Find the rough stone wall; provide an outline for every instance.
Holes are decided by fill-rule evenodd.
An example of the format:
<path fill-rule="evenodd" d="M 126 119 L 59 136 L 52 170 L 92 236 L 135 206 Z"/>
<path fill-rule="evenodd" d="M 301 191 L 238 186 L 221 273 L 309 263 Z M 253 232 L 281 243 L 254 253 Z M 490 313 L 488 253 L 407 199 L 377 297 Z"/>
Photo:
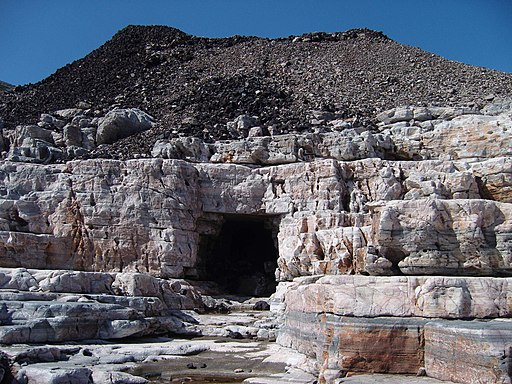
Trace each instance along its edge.
<path fill-rule="evenodd" d="M 3 200 L 0 260 L 3 266 L 94 271 L 138 271 L 165 277 L 185 275 L 184 269 L 194 267 L 197 241 L 196 222 L 201 213 L 198 195 L 198 172 L 185 162 L 155 159 L 148 161 L 129 161 L 122 163 L 118 161 L 98 160 L 70 162 L 65 165 L 44 166 L 5 162 L 1 164 Z"/>
<path fill-rule="evenodd" d="M 337 135 L 314 135 L 310 139 L 293 137 L 259 140 L 218 143 L 211 148 L 194 140 L 187 155 L 174 151 L 177 142 L 157 144 L 153 152 L 161 158 L 127 160 L 86 160 L 50 165 L 3 161 L 0 165 L 0 266 L 106 272 L 142 272 L 165 278 L 198 277 L 200 236 L 218 234 L 224 215 L 258 215 L 272 221 L 279 252 L 276 277 L 280 284 L 274 302 L 282 301 L 283 326 L 277 342 L 295 348 L 313 359 L 322 382 L 330 382 L 339 374 L 354 371 L 413 373 L 423 366 L 429 376 L 472 383 L 471 370 L 454 370 L 451 364 L 461 359 L 467 367 L 477 360 L 483 373 L 497 382 L 509 380 L 508 349 L 510 345 L 512 287 L 510 283 L 512 255 L 512 161 L 508 144 L 512 130 L 511 112 L 497 107 L 486 115 L 454 110 L 395 109 L 381 116 L 380 133 L 360 135 L 352 146 L 348 132 L 326 146 L 322 146 Z M 438 324 L 463 319 L 443 337 Z M 473 347 L 469 354 L 462 350 L 456 335 L 469 339 Z M 468 320 L 475 321 L 486 331 L 476 338 Z M 443 351 L 455 350 L 452 358 Z"/>
<path fill-rule="evenodd" d="M 408 162 L 371 159 L 350 162 L 323 160 L 254 169 L 243 165 L 190 164 L 183 161 L 158 159 L 121 161 L 93 160 L 46 166 L 4 162 L 1 169 L 3 194 L 1 218 L 2 265 L 12 267 L 63 268 L 104 271 L 138 271 L 166 277 L 190 276 L 196 264 L 198 241 L 198 219 L 208 214 L 255 214 L 281 217 L 278 234 L 279 258 L 278 280 L 319 273 L 333 274 L 360 273 L 383 275 L 400 273 L 419 274 L 509 275 L 510 254 L 511 210 L 509 203 L 481 199 L 482 191 L 500 198 L 510 173 L 510 158 L 501 158 L 472 164 L 447 161 Z M 484 168 L 490 171 L 487 177 L 479 176 Z"/>
<path fill-rule="evenodd" d="M 298 276 L 321 273 L 336 274 L 352 272 L 389 275 L 399 271 L 408 274 L 443 274 L 509 275 L 511 211 L 508 204 L 479 199 L 479 184 L 483 190 L 495 190 L 467 164 L 440 161 L 424 162 L 401 162 L 370 159 L 347 163 L 325 160 L 255 169 L 240 165 L 191 164 L 177 160 L 152 159 L 122 162 L 101 160 L 76 161 L 61 165 L 45 166 L 3 162 L 2 241 L 2 265 L 10 266 L 108 271 L 137 271 L 171 277 L 187 276 L 186 269 L 195 267 L 198 241 L 197 221 L 204 213 L 281 215 L 278 237 L 280 257 L 279 280 L 287 280 Z M 510 160 L 490 161 L 493 174 L 505 179 Z M 477 172 L 486 164 L 478 163 Z"/>

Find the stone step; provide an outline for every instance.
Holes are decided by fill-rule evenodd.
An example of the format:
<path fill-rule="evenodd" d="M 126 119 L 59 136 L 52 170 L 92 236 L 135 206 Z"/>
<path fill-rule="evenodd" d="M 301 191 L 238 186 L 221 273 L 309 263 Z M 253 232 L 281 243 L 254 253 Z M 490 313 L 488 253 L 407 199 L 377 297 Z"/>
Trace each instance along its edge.
<path fill-rule="evenodd" d="M 52 343 L 85 340 L 105 340 L 160 335 L 200 336 L 199 332 L 192 327 L 189 327 L 178 318 L 174 316 L 161 316 L 136 319 L 115 319 L 91 317 L 62 317 L 44 318 L 21 321 L 14 321 L 9 325 L 0 325 L 0 344 L 41 343 Z"/>
<path fill-rule="evenodd" d="M 60 317 L 85 319 L 92 318 L 99 320 L 129 319 L 137 319 L 142 317 L 140 313 L 133 309 L 116 304 L 106 304 L 95 302 L 62 302 L 54 301 L 50 302 L 44 301 L 5 301 L 0 305 L 1 316 L 5 325 L 9 320 L 28 320 L 41 318 L 44 319 Z"/>
<path fill-rule="evenodd" d="M 337 275 L 312 278 L 298 279 L 295 286 L 291 286 L 285 296 L 287 312 L 319 313 L 317 314 L 330 313 L 342 316 L 371 317 L 387 316 L 396 317 L 414 317 L 460 319 L 512 317 L 512 278 L 476 277 L 410 276 L 387 276 Z"/>
<path fill-rule="evenodd" d="M 27 296 L 38 300 L 37 295 L 40 292 L 47 294 L 49 298 L 61 297 L 51 295 L 52 293 L 73 294 L 83 294 L 101 301 L 113 303 L 120 303 L 127 300 L 137 308 L 159 305 L 149 302 L 153 300 L 159 300 L 164 309 L 203 309 L 204 305 L 198 289 L 191 285 L 187 281 L 179 279 L 162 279 L 140 273 L 122 273 L 92 272 L 61 270 L 51 270 L 16 268 L 0 268 L 0 292 L 7 297 L 9 292 L 27 292 Z M 124 297 L 145 297 L 154 299 L 143 299 L 144 303 L 137 299 L 120 299 Z"/>
<path fill-rule="evenodd" d="M 500 320 L 487 321 L 436 321 L 427 323 L 424 330 L 425 346 L 425 368 L 428 375 L 443 380 L 450 380 L 463 383 L 510 383 L 512 378 L 512 319 Z"/>
<path fill-rule="evenodd" d="M 110 321 L 106 320 L 71 318 L 60 317 L 62 318 L 40 319 L 30 320 L 12 325 L 4 325 L 0 327 L 0 343 L 5 344 L 36 343 L 48 343 L 92 339 L 99 339 L 106 335 L 110 325 Z"/>
<path fill-rule="evenodd" d="M 503 383 L 511 381 L 512 319 L 480 320 L 447 320 L 419 318 L 380 317 L 370 318 L 348 317 L 330 314 L 296 313 L 289 312 L 277 340 L 280 345 L 297 350 L 310 358 L 321 368 L 321 372 L 328 370 L 335 372 L 360 372 L 414 374 L 424 369 L 427 375 L 436 379 L 465 383 Z M 354 379 L 354 383 L 364 382 Z"/>

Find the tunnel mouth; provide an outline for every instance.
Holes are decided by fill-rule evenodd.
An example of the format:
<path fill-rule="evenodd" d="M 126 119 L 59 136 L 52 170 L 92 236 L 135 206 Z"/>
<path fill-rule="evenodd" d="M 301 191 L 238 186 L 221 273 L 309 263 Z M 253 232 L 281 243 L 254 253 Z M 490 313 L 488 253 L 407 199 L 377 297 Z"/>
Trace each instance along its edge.
<path fill-rule="evenodd" d="M 200 274 L 202 279 L 216 282 L 226 294 L 256 297 L 267 297 L 275 292 L 277 284 L 275 276 L 278 254 L 276 237 L 273 231 L 273 223 L 272 218 L 248 215 L 227 215 L 223 217 L 221 227 L 217 234 L 201 235 L 199 244 Z"/>

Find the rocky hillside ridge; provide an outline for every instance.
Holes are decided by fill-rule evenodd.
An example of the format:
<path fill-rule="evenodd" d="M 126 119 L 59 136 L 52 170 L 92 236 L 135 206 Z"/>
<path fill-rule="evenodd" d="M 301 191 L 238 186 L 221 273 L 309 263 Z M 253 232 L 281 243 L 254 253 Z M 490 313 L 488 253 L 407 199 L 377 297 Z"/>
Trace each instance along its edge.
<path fill-rule="evenodd" d="M 364 128 L 375 129 L 375 116 L 382 111 L 401 105 L 464 107 L 479 109 L 489 100 L 512 93 L 512 75 L 453 62 L 421 50 L 394 42 L 381 33 L 363 29 L 337 33 L 315 33 L 280 39 L 267 39 L 237 36 L 219 39 L 193 37 L 173 28 L 156 26 L 149 27 L 129 26 L 121 31 L 105 44 L 82 59 L 66 66 L 39 83 L 15 88 L 14 92 L 0 96 L 0 116 L 4 121 L 5 130 L 12 130 L 17 126 L 37 123 L 40 113 L 54 113 L 62 109 L 83 107 L 89 118 L 104 116 L 115 107 L 140 109 L 152 116 L 155 124 L 147 131 L 115 143 L 110 147 L 95 150 L 87 156 L 128 159 L 137 154 L 149 155 L 156 140 L 193 136 L 210 143 L 220 139 L 233 139 L 228 123 L 243 115 L 254 116 L 264 135 L 313 132 L 318 124 L 318 114 L 331 114 L 337 119 Z"/>

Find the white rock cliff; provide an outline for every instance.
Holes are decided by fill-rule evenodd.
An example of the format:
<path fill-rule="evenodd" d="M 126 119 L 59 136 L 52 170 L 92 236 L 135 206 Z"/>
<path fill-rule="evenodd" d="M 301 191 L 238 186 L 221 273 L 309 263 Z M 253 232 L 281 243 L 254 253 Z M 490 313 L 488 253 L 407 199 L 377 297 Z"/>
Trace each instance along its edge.
<path fill-rule="evenodd" d="M 512 112 L 505 103 L 487 106 L 482 111 L 447 108 L 397 108 L 379 115 L 379 132 L 372 132 L 330 123 L 336 130 L 311 134 L 256 137 L 258 131 L 241 140 L 208 144 L 197 139 L 161 141 L 155 145 L 152 158 L 123 161 L 96 159 L 50 164 L 4 160 L 0 164 L 0 288 L 5 301 L 0 310 L 0 342 L 5 343 L 61 341 L 83 338 L 114 338 L 163 332 L 185 332 L 181 322 L 167 311 L 175 309 L 193 309 L 204 305 L 199 293 L 186 280 L 211 280 L 207 267 L 217 239 L 222 239 L 225 222 L 260 222 L 277 250 L 276 260 L 266 260 L 265 269 L 280 283 L 272 305 L 283 319 L 277 342 L 306 354 L 323 383 L 349 372 L 415 373 L 423 367 L 428 376 L 447 381 L 499 383 L 509 382 L 512 315 Z M 9 160 L 42 159 L 41 154 L 22 149 L 53 140 L 43 129 L 36 136 L 28 126 L 16 131 Z M 78 336 L 68 324 L 85 311 L 97 314 Z M 85 146 L 86 121 L 76 141 L 70 127 L 62 139 L 69 147 Z M 99 144 L 107 142 L 106 116 L 99 126 L 95 141 Z M 60 293 L 90 294 L 92 302 L 79 303 Z M 150 127 L 150 116 L 131 116 Z M 43 301 L 54 300 L 51 317 Z M 462 348 L 459 338 L 467 339 L 471 349 Z M 104 306 L 109 305 L 108 316 L 104 317 Z"/>

